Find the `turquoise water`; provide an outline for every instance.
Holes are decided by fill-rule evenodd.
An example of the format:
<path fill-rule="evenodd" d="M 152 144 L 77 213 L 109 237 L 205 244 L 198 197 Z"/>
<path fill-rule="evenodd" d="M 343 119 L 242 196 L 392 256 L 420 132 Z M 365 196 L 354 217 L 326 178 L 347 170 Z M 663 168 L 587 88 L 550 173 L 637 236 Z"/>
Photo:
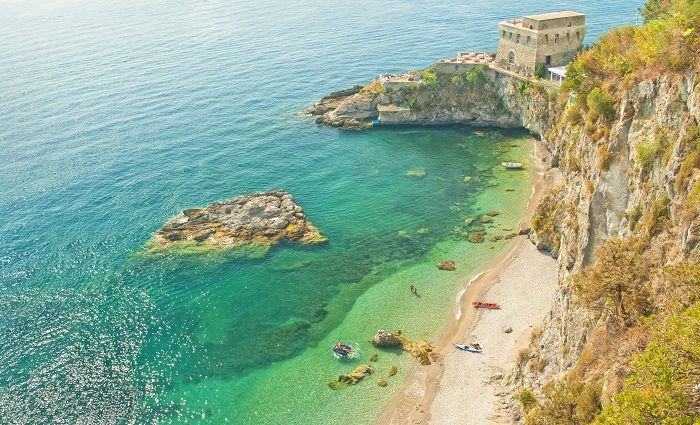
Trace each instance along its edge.
<path fill-rule="evenodd" d="M 354 387 L 332 392 L 325 384 L 376 352 L 366 342 L 378 328 L 401 328 L 408 337 L 432 339 L 445 321 L 457 291 L 502 245 L 488 240 L 515 227 L 528 196 L 529 172 L 507 173 L 498 166 L 500 159 L 527 159 L 529 149 L 525 133 L 486 130 L 486 137 L 475 136 L 470 128 L 386 129 L 358 133 L 318 127 L 296 113 L 327 92 L 366 81 L 380 73 L 422 67 L 459 50 L 493 50 L 497 20 L 533 11 L 568 8 L 589 13 L 589 41 L 614 24 L 634 22 L 636 2 L 486 2 L 447 5 L 424 1 L 342 2 L 208 2 L 0 1 L 0 159 L 0 423 L 332 423 L 339 413 L 353 418 L 356 423 L 370 423 L 405 374 L 411 359 L 396 352 L 379 352 L 376 374 Z M 147 256 L 141 247 L 165 219 L 183 209 L 250 192 L 277 188 L 291 192 L 330 243 L 312 247 L 284 244 L 257 258 L 218 253 L 196 256 Z M 453 227 L 493 209 L 499 209 L 485 244 L 471 244 L 453 235 Z M 356 363 L 340 363 L 329 354 L 329 346 L 342 339 L 359 345 L 362 355 Z M 458 261 L 458 273 L 437 272 L 434 263 L 449 257 Z M 375 385 L 391 364 L 400 370 L 385 389 Z M 405 174 L 418 166 L 428 170 L 424 178 L 412 178 Z M 421 297 L 413 297 L 406 287 L 415 282 Z"/>

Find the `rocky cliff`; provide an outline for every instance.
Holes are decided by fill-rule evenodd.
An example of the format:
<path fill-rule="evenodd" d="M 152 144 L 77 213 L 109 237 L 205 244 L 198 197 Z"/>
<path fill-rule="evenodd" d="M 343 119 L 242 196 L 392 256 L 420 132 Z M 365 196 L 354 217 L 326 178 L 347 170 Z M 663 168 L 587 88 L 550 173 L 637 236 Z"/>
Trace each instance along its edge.
<path fill-rule="evenodd" d="M 306 111 L 308 115 L 315 117 L 317 123 L 350 129 L 370 127 L 372 119 L 382 117 L 382 124 L 420 125 L 464 124 L 487 127 L 514 128 L 525 127 L 540 134 L 542 118 L 537 113 L 549 111 L 533 99 L 546 102 L 546 92 L 544 84 L 535 84 L 493 70 L 482 65 L 460 74 L 437 72 L 431 68 L 415 74 L 417 83 L 408 83 L 397 89 L 384 88 L 380 80 L 374 80 L 364 87 L 334 92 Z M 544 98 L 533 96 L 539 92 L 545 94 Z"/>
<path fill-rule="evenodd" d="M 658 266 L 685 261 L 696 263 L 700 260 L 698 204 L 698 153 L 700 113 L 700 89 L 697 72 L 691 71 L 683 75 L 667 74 L 637 82 L 620 93 L 611 118 L 594 120 L 568 116 L 566 108 L 562 108 L 557 118 L 540 123 L 544 138 L 555 159 L 554 165 L 562 171 L 563 183 L 552 188 L 539 207 L 533 223 L 532 239 L 541 248 L 550 251 L 559 261 L 559 283 L 552 310 L 532 348 L 538 368 L 523 368 L 525 384 L 538 389 L 549 379 L 561 376 L 573 367 L 589 338 L 590 331 L 604 320 L 600 315 L 578 304 L 572 295 L 570 276 L 593 261 L 593 253 L 606 239 L 640 237 L 647 243 L 646 259 Z M 622 377 L 611 374 L 603 384 L 621 386 Z"/>

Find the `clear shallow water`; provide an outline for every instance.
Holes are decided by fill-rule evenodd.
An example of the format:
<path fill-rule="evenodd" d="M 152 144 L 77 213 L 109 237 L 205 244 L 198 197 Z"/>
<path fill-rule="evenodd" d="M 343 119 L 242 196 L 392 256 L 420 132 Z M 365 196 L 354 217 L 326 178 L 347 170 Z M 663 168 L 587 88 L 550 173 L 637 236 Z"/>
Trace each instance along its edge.
<path fill-rule="evenodd" d="M 150 422 L 331 423 L 338 413 L 348 415 L 361 424 L 371 420 L 405 372 L 409 358 L 381 352 L 377 376 L 355 387 L 333 392 L 325 382 L 353 367 L 330 358 L 327 348 L 340 338 L 361 344 L 364 361 L 372 351 L 365 342 L 378 327 L 400 328 L 413 338 L 431 338 L 447 318 L 447 309 L 467 274 L 488 261 L 499 245 L 473 245 L 453 238 L 451 229 L 469 216 L 496 208 L 502 211 L 489 231 L 493 236 L 515 225 L 527 195 L 528 173 L 505 173 L 497 167 L 499 159 L 528 157 L 523 133 L 487 132 L 487 138 L 475 137 L 470 128 L 386 129 L 356 134 L 317 127 L 296 113 L 327 92 L 365 81 L 380 73 L 420 67 L 460 50 L 492 50 L 497 36 L 495 24 L 500 19 L 534 11 L 568 8 L 589 13 L 589 41 L 614 24 L 634 22 L 635 2 L 511 2 L 437 5 L 430 2 L 305 2 L 292 7 L 283 2 L 78 2 L 0 2 L 0 93 L 0 159 L 0 422 L 21 423 L 64 422 L 141 423 Z M 166 218 L 180 210 L 236 195 L 281 187 L 291 192 L 331 243 L 320 247 L 280 246 L 258 260 L 221 253 L 194 257 L 141 255 L 142 245 Z M 459 261 L 460 274 L 437 273 L 434 263 L 449 256 Z M 399 365 L 399 373 L 385 390 L 375 384 L 390 364 Z M 407 169 L 426 167 L 425 179 L 405 177 Z M 405 286 L 414 281 L 423 297 L 414 299 Z"/>

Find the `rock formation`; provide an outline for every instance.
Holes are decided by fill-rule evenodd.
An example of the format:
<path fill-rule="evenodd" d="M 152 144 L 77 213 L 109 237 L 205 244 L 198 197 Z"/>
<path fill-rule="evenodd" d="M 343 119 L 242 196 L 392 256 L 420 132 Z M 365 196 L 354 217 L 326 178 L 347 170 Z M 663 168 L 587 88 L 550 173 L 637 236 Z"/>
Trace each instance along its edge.
<path fill-rule="evenodd" d="M 340 375 L 336 381 L 340 384 L 348 384 L 353 385 L 357 383 L 367 376 L 373 373 L 375 369 L 370 365 L 364 364 L 357 367 L 350 373 L 346 375 Z"/>
<path fill-rule="evenodd" d="M 402 341 L 396 336 L 392 333 L 386 332 L 383 330 L 379 330 L 372 339 L 372 344 L 378 347 L 397 347 L 402 345 Z"/>
<path fill-rule="evenodd" d="M 456 265 L 454 261 L 452 260 L 446 260 L 438 263 L 437 267 L 439 270 L 452 271 L 456 270 Z"/>
<path fill-rule="evenodd" d="M 284 239 L 302 243 L 320 243 L 326 240 L 306 218 L 301 207 L 295 203 L 293 197 L 288 193 L 281 190 L 271 192 L 259 193 L 243 196 L 238 196 L 228 200 L 215 203 L 207 207 L 186 210 L 166 222 L 151 240 L 151 244 L 155 249 L 172 247 L 185 244 L 191 244 L 202 247 L 231 247 L 249 244 L 272 245 Z"/>

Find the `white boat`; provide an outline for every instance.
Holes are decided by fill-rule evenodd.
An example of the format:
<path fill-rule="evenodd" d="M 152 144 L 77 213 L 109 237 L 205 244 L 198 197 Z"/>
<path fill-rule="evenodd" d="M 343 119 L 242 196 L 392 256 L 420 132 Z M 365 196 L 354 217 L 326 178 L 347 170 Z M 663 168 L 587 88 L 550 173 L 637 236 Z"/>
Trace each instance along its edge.
<path fill-rule="evenodd" d="M 472 344 L 468 344 L 464 343 L 465 344 L 452 343 L 455 347 L 464 351 L 472 352 L 477 353 L 481 353 L 482 351 L 481 346 L 477 343 Z"/>
<path fill-rule="evenodd" d="M 521 169 L 525 166 L 524 165 L 523 163 L 515 162 L 510 162 L 504 161 L 500 164 L 504 167 L 508 169 Z"/>

